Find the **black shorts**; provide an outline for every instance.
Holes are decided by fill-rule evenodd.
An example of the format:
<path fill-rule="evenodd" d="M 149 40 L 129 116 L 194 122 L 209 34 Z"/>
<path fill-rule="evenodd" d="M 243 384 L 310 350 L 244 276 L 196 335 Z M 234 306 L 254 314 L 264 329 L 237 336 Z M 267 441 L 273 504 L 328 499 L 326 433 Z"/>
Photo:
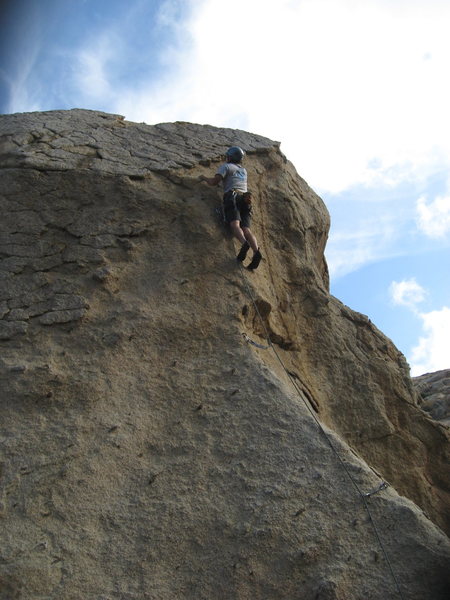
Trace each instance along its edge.
<path fill-rule="evenodd" d="M 232 191 L 225 193 L 223 200 L 223 204 L 225 220 L 228 224 L 236 220 L 240 221 L 241 227 L 248 228 L 250 227 L 251 215 L 251 205 L 244 201 L 242 194 Z"/>

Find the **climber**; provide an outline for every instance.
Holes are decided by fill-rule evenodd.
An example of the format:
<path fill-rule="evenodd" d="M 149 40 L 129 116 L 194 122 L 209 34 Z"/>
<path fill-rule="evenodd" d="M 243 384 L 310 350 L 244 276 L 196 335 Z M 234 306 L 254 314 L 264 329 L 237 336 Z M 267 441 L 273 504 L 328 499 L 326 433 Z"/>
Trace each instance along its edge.
<path fill-rule="evenodd" d="M 250 246 L 253 251 L 253 257 L 247 268 L 253 270 L 257 268 L 262 258 L 256 238 L 250 229 L 251 209 L 251 192 L 247 191 L 247 170 L 240 164 L 246 153 L 240 147 L 234 146 L 228 149 L 226 153 L 226 162 L 219 166 L 214 177 L 199 176 L 199 181 L 204 181 L 211 186 L 215 186 L 222 182 L 224 195 L 223 202 L 225 221 L 229 224 L 233 234 L 242 245 L 236 258 L 240 262 L 244 261 Z"/>

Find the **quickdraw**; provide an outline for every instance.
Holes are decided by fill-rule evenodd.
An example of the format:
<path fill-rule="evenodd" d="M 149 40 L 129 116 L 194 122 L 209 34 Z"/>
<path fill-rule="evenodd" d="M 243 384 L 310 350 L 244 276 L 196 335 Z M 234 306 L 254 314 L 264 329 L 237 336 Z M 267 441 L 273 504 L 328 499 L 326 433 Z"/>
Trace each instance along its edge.
<path fill-rule="evenodd" d="M 383 490 L 387 488 L 389 484 L 386 482 L 384 481 L 380 483 L 380 484 L 376 489 L 370 492 L 365 493 L 364 495 L 365 497 L 369 497 L 378 493 Z"/>
<path fill-rule="evenodd" d="M 270 346 L 268 345 L 263 345 L 253 341 L 244 331 L 242 334 L 242 335 L 247 343 L 251 344 L 256 347 L 265 350 L 270 348 Z"/>

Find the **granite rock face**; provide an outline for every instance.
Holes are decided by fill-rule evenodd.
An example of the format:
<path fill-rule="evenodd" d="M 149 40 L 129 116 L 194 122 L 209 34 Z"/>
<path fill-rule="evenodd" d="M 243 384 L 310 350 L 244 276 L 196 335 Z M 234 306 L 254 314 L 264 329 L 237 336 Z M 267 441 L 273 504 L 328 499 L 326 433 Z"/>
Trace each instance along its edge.
<path fill-rule="evenodd" d="M 271 140 L 241 131 L 183 123 L 151 126 L 126 122 L 121 116 L 75 110 L 0 116 L 1 220 L 0 229 L 0 461 L 0 599 L 74 600 L 271 599 L 372 600 L 396 598 L 443 600 L 449 597 L 449 429 L 423 412 L 403 355 L 365 316 L 354 312 L 330 295 L 324 251 L 329 225 L 327 209 Z M 217 217 L 221 192 L 198 182 L 199 174 L 213 174 L 228 146 L 238 144 L 247 150 L 246 165 L 255 199 L 254 228 L 265 258 L 254 274 L 240 268 L 234 259 L 237 247 Z"/>

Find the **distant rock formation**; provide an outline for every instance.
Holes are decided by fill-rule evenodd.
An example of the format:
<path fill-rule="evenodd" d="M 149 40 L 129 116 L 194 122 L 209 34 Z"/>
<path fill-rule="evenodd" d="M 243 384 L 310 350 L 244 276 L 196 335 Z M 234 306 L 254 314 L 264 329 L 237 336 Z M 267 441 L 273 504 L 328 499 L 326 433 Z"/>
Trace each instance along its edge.
<path fill-rule="evenodd" d="M 330 220 L 325 206 L 271 140 L 241 131 L 183 123 L 148 125 L 125 122 L 120 116 L 81 110 L 11 115 L 0 116 L 1 218 L 0 227 L 0 444 L 0 599 L 93 600 L 247 600 L 395 600 L 447 600 L 450 592 L 449 566 L 449 429 L 423 413 L 403 355 L 365 316 L 354 312 L 330 295 L 324 251 Z M 213 174 L 228 146 L 237 144 L 247 149 L 246 165 L 255 199 L 254 227 L 265 257 L 255 274 L 240 268 L 234 258 L 237 248 L 215 213 L 221 192 L 198 182 L 199 174 Z"/>
<path fill-rule="evenodd" d="M 419 394 L 419 405 L 435 419 L 439 421 L 445 425 L 450 426 L 450 369 L 437 371 L 433 373 L 428 373 L 412 379 Z"/>

